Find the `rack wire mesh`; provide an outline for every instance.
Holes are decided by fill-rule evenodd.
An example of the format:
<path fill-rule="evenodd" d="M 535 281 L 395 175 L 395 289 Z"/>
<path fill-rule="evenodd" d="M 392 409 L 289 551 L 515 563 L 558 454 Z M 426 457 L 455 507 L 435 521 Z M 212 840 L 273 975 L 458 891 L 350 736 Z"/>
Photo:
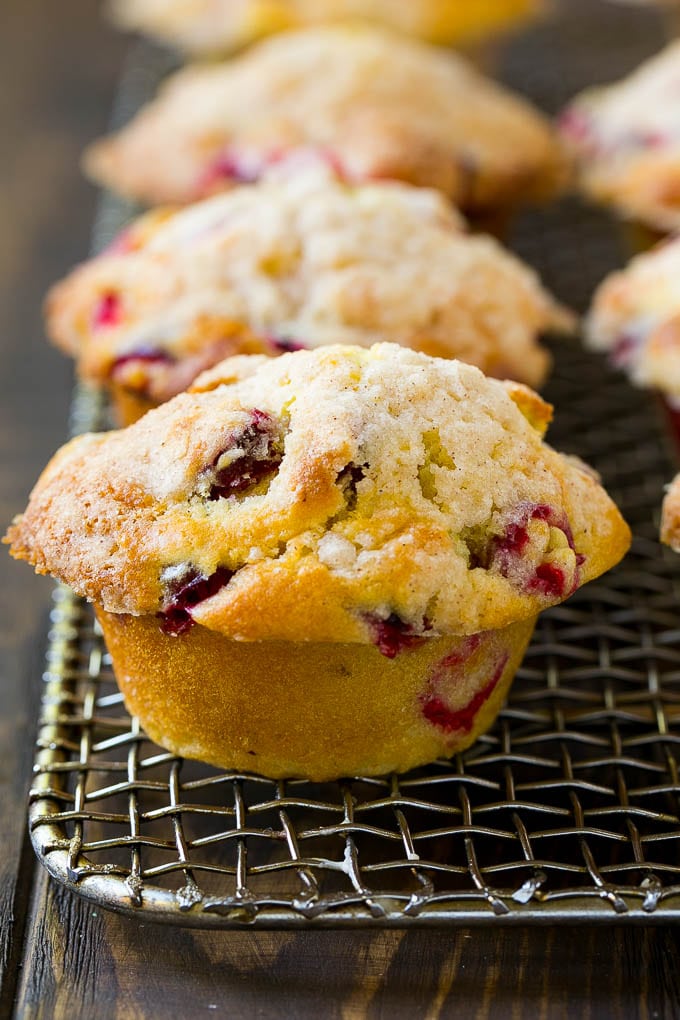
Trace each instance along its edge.
<path fill-rule="evenodd" d="M 655 403 L 572 342 L 554 343 L 555 372 L 546 395 L 558 408 L 551 442 L 582 457 L 598 470 L 635 531 L 633 550 L 621 566 L 543 615 L 509 699 L 494 728 L 463 755 L 404 775 L 321 784 L 226 772 L 177 758 L 154 745 L 125 710 L 90 609 L 61 586 L 54 596 L 34 783 L 30 803 L 30 829 L 38 856 L 55 878 L 104 906 L 171 923 L 203 927 L 385 925 L 677 919 L 680 915 L 680 559 L 657 544 L 658 508 L 664 484 L 675 472 L 674 456 Z M 661 21 L 649 12 L 590 0 L 564 0 L 551 19 L 517 39 L 505 53 L 505 78 L 553 111 L 587 81 L 615 78 L 662 43 Z M 525 217 L 512 242 L 563 300 L 582 310 L 596 282 L 625 257 L 619 229 L 604 215 L 570 201 Z M 121 121 L 149 94 L 170 64 L 167 57 L 143 45 L 135 50 L 123 82 L 116 116 Z M 97 395 L 80 389 L 74 405 L 73 431 L 103 426 L 106 411 Z M 95 248 L 105 243 L 131 210 L 105 197 L 95 233 Z"/>

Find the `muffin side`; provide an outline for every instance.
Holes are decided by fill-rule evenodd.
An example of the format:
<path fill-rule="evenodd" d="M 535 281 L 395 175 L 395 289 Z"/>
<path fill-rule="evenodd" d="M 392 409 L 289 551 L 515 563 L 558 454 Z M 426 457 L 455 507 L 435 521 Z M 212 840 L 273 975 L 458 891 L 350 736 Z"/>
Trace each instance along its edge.
<path fill-rule="evenodd" d="M 531 618 L 499 631 L 465 638 L 445 637 L 426 640 L 390 659 L 373 646 L 355 644 L 233 641 L 199 626 L 173 642 L 163 635 L 152 617 L 135 617 L 97 612 L 126 704 L 154 740 L 178 754 L 230 769 L 259 772 L 273 778 L 295 776 L 321 781 L 347 775 L 379 775 L 394 771 L 403 772 L 440 757 L 449 757 L 471 745 L 492 723 L 503 702 L 535 624 Z"/>

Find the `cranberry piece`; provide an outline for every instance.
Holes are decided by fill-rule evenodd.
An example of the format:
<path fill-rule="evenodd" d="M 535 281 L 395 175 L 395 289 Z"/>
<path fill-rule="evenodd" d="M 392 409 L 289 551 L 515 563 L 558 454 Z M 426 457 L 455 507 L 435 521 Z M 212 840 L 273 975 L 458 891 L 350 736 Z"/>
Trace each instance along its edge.
<path fill-rule="evenodd" d="M 558 117 L 558 124 L 560 132 L 574 143 L 581 146 L 590 146 L 594 145 L 593 132 L 593 125 L 591 119 L 581 110 L 575 107 L 569 107 Z"/>
<path fill-rule="evenodd" d="M 281 337 L 273 335 L 268 335 L 267 340 L 277 353 L 287 353 L 299 351 L 307 349 L 303 343 L 288 337 Z"/>
<path fill-rule="evenodd" d="M 435 683 L 440 680 L 448 673 L 452 670 L 464 665 L 474 653 L 482 644 L 482 634 L 474 634 L 466 638 L 461 648 L 451 653 L 439 662 L 434 668 L 432 678 Z"/>
<path fill-rule="evenodd" d="M 260 175 L 260 170 L 255 165 L 253 161 L 245 162 L 236 153 L 228 151 L 218 156 L 208 169 L 204 183 L 216 183 L 221 180 L 227 179 L 239 183 L 255 183 Z"/>
<path fill-rule="evenodd" d="M 127 364 L 133 362 L 157 363 L 166 364 L 174 364 L 176 359 L 170 354 L 160 348 L 149 346 L 142 346 L 118 357 L 114 362 L 111 371 L 112 375 L 117 373 L 118 370 Z"/>
<path fill-rule="evenodd" d="M 542 563 L 537 568 L 535 572 L 534 577 L 529 580 L 528 586 L 530 591 L 534 591 L 549 597 L 559 597 L 565 593 L 566 589 L 566 579 L 563 571 L 558 567 L 553 564 L 547 563 Z"/>
<path fill-rule="evenodd" d="M 163 610 L 159 614 L 161 631 L 172 636 L 179 636 L 189 631 L 194 624 L 191 614 L 191 609 L 215 594 L 229 582 L 234 572 L 224 567 L 218 569 L 207 578 L 195 567 L 189 566 L 185 572 L 168 586 L 168 595 Z"/>
<path fill-rule="evenodd" d="M 529 542 L 529 534 L 527 526 L 524 524 L 511 523 L 507 528 L 505 534 L 502 539 L 498 541 L 497 549 L 510 556 L 520 556 L 525 550 Z"/>
<path fill-rule="evenodd" d="M 508 661 L 508 655 L 504 654 L 498 662 L 491 677 L 483 687 L 476 693 L 466 705 L 458 709 L 451 709 L 439 695 L 432 691 L 428 692 L 421 700 L 422 714 L 430 723 L 447 734 L 454 732 L 468 733 L 472 730 L 478 711 L 488 699 L 502 676 Z M 438 669 L 442 667 L 447 660 L 443 660 Z M 434 681 L 436 684 L 436 673 Z"/>
<path fill-rule="evenodd" d="M 373 614 L 365 614 L 365 619 L 370 629 L 373 642 L 385 657 L 392 659 L 402 652 L 419 646 L 428 638 L 421 633 L 414 633 L 410 624 L 401 619 L 396 613 L 391 613 L 385 620 Z M 425 618 L 422 626 L 425 631 L 431 630 L 432 624 Z"/>
<path fill-rule="evenodd" d="M 518 505 L 514 513 L 515 519 L 508 523 L 503 534 L 493 538 L 482 555 L 479 559 L 479 565 L 496 569 L 506 577 L 512 566 L 514 560 L 522 556 L 530 540 L 528 525 L 531 520 L 545 520 L 551 524 L 552 508 L 544 504 L 533 505 L 524 503 Z"/>
<path fill-rule="evenodd" d="M 540 564 L 530 576 L 522 573 L 522 558 L 530 541 L 529 523 L 533 520 L 545 520 L 551 527 L 560 529 L 564 534 L 571 549 L 575 551 L 573 535 L 566 515 L 547 504 L 536 504 L 524 503 L 517 506 L 512 519 L 507 525 L 503 535 L 494 537 L 483 552 L 471 555 L 471 566 L 495 569 L 504 577 L 514 576 L 520 578 L 529 592 L 535 592 L 551 598 L 558 598 L 572 593 L 578 585 L 578 569 L 586 558 L 581 554 L 575 553 L 576 571 L 572 585 L 568 588 L 568 580 L 563 570 L 558 566 L 547 562 Z"/>
<path fill-rule="evenodd" d="M 645 131 L 637 132 L 633 137 L 635 145 L 644 148 L 661 148 L 669 144 L 669 139 L 667 135 L 660 131 Z"/>
<path fill-rule="evenodd" d="M 92 320 L 92 327 L 96 330 L 104 328 L 109 328 L 119 324 L 122 317 L 122 313 L 120 296 L 115 291 L 108 291 L 101 295 L 93 313 Z"/>
<path fill-rule="evenodd" d="M 209 483 L 207 498 L 212 501 L 242 493 L 276 472 L 283 458 L 283 444 L 280 425 L 271 415 L 258 409 L 250 411 L 251 420 L 247 425 L 230 436 L 224 449 L 219 453 L 205 474 Z M 220 460 L 231 451 L 236 451 L 234 458 L 220 468 Z"/>
<path fill-rule="evenodd" d="M 328 147 L 323 147 L 318 150 L 319 157 L 331 170 L 336 177 L 341 181 L 347 181 L 351 178 L 340 155 L 334 150 Z"/>
<path fill-rule="evenodd" d="M 132 229 L 126 228 L 117 234 L 109 244 L 101 251 L 100 255 L 120 255 L 127 254 L 134 250 L 135 246 L 132 237 Z"/>
<path fill-rule="evenodd" d="M 641 343 L 641 338 L 633 336 L 629 334 L 622 334 L 617 339 L 609 353 L 609 359 L 611 364 L 616 368 L 624 369 L 630 367 L 633 363 L 640 347 Z"/>
<path fill-rule="evenodd" d="M 558 125 L 562 133 L 576 140 L 578 140 L 589 134 L 589 120 L 584 116 L 582 112 L 573 107 L 569 107 L 562 112 L 558 119 Z"/>
<path fill-rule="evenodd" d="M 258 181 L 266 167 L 280 161 L 284 154 L 284 150 L 274 149 L 268 152 L 260 152 L 227 145 L 220 151 L 206 167 L 197 184 L 197 195 L 205 195 L 219 189 L 226 181 L 235 184 L 250 184 Z"/>

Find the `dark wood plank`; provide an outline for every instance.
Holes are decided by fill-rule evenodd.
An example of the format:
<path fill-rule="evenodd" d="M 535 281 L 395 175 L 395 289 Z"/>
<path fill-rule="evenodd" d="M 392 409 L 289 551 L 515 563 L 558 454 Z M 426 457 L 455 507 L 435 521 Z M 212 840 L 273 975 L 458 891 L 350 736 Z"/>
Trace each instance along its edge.
<path fill-rule="evenodd" d="M 234 1020 L 295 1018 L 299 1020 L 400 1020 L 411 1017 L 500 1020 L 513 1017 L 620 1020 L 632 1018 L 671 1018 L 680 1015 L 680 955 L 676 933 L 671 929 L 613 927 L 385 932 L 360 931 L 288 933 L 246 932 L 223 933 L 174 930 L 103 912 L 50 884 L 36 893 L 32 931 L 35 941 L 27 962 L 17 1015 L 68 1020 L 186 1017 L 218 1015 Z"/>
<path fill-rule="evenodd" d="M 72 0 L 57 4 L 27 4 L 19 0 L 4 0 L 0 17 L 0 134 L 4 141 L 0 172 L 0 445 L 0 531 L 21 508 L 41 467 L 66 434 L 71 371 L 68 361 L 45 344 L 41 322 L 41 304 L 46 287 L 87 252 L 95 194 L 81 179 L 76 166 L 83 143 L 104 129 L 125 42 L 99 24 L 97 11 L 88 0 Z M 25 801 L 29 782 L 45 621 L 52 583 L 34 578 L 26 566 L 12 563 L 3 550 L 0 559 L 0 675 L 2 679 L 2 716 L 0 720 L 0 965 L 3 978 L 0 1011 L 6 1010 L 16 975 L 27 888 L 33 868 L 33 854 L 26 842 Z"/>

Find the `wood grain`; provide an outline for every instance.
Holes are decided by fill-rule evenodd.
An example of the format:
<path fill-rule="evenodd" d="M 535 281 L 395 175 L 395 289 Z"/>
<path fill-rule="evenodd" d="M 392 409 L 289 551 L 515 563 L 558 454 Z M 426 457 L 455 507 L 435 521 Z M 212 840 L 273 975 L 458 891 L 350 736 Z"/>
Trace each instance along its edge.
<path fill-rule="evenodd" d="M 49 881 L 26 847 L 24 798 L 29 779 L 37 687 L 50 585 L 3 557 L 0 590 L 0 668 L 3 680 L 3 711 L 0 723 L 0 964 L 4 973 L 0 1016 L 65 1020 L 150 1020 L 188 1017 L 271 1018 L 400 1020 L 407 1017 L 444 1018 L 670 1018 L 680 1015 L 680 945 L 675 928 L 519 928 L 435 931 L 249 932 L 194 932 L 158 927 L 98 910 Z M 2 138 L 11 139 L 11 158 L 0 161 L 0 217 L 4 244 L 0 246 L 0 512 L 4 523 L 22 508 L 30 486 L 50 453 L 65 436 L 71 367 L 44 344 L 39 308 L 46 286 L 86 253 L 95 196 L 78 175 L 77 159 L 84 142 L 103 130 L 125 43 L 100 24 L 92 0 L 69 0 L 31 5 L 19 0 L 4 0 L 0 38 Z"/>
<path fill-rule="evenodd" d="M 77 167 L 80 150 L 87 140 L 104 129 L 124 43 L 99 25 L 97 11 L 88 0 L 31 4 L 16 0 L 4 0 L 0 17 L 0 135 L 4 143 L 0 175 L 0 531 L 22 507 L 42 465 L 66 435 L 71 372 L 69 363 L 45 343 L 41 321 L 41 305 L 45 289 L 87 251 L 95 194 L 80 178 Z M 0 560 L 0 675 L 2 679 L 2 715 L 0 719 L 0 937 L 0 1016 L 8 1012 L 22 947 L 21 937 L 34 858 L 26 839 L 25 805 L 35 729 L 37 695 L 51 582 L 36 579 L 25 566 L 12 563 L 3 551 Z"/>
<path fill-rule="evenodd" d="M 411 1017 L 504 1020 L 511 1017 L 626 1020 L 633 1017 L 677 1017 L 680 1000 L 678 944 L 674 930 L 665 928 L 529 929 L 385 932 L 232 933 L 180 931 L 146 924 L 104 912 L 49 884 L 34 897 L 31 931 L 35 941 L 22 983 L 16 1015 L 63 1020 L 187 1017 L 219 1015 L 235 1020 L 288 1018 L 342 1020 L 400 1020 Z"/>

